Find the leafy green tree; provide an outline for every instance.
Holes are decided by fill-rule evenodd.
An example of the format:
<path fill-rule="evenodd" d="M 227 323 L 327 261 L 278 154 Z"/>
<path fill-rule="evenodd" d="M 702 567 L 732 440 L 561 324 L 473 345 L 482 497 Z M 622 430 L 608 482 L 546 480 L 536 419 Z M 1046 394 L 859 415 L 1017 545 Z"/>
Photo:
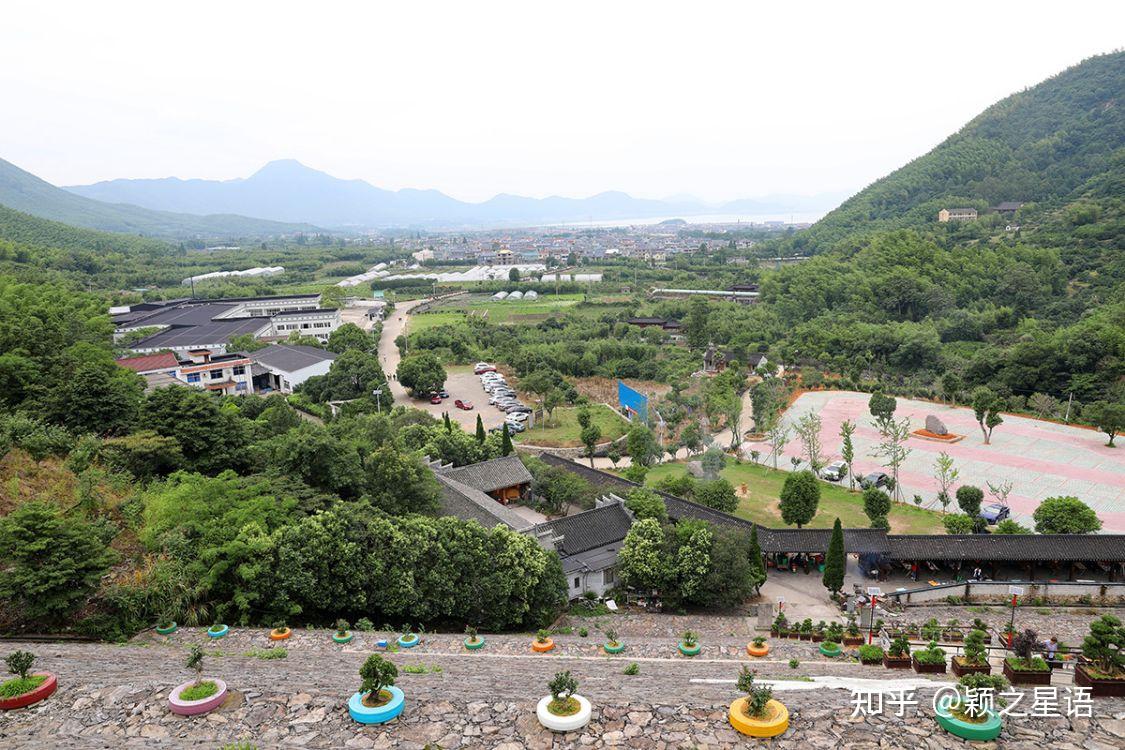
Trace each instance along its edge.
<path fill-rule="evenodd" d="M 508 280 L 512 282 L 520 282 L 520 272 L 518 268 L 513 267 L 509 271 L 508 276 Z"/>
<path fill-rule="evenodd" d="M 107 358 L 99 362 L 84 362 L 51 388 L 46 405 L 46 417 L 78 433 L 91 433 L 101 435 L 121 435 L 130 431 L 137 419 L 143 391 L 143 381 L 135 372 L 117 366 Z"/>
<path fill-rule="evenodd" d="M 880 427 L 892 419 L 897 407 L 897 403 L 894 397 L 884 394 L 880 391 L 875 391 L 871 396 L 868 403 L 870 413 Z"/>
<path fill-rule="evenodd" d="M 146 395 L 142 405 L 140 422 L 157 434 L 175 439 L 182 451 L 187 468 L 210 474 L 214 474 L 226 469 L 241 469 L 247 465 L 249 436 L 246 421 L 235 412 L 220 409 L 221 400 L 195 388 L 173 386 L 154 390 Z"/>
<path fill-rule="evenodd" d="M 699 424 L 694 421 L 684 426 L 680 434 L 680 444 L 688 451 L 689 455 L 697 453 L 702 448 L 702 430 Z"/>
<path fill-rule="evenodd" d="M 298 477 L 308 485 L 348 498 L 358 497 L 364 489 L 365 478 L 359 455 L 349 444 L 334 437 L 323 428 L 306 422 L 259 445 L 258 450 L 263 451 L 266 464 L 279 469 L 287 475 Z"/>
<path fill-rule="evenodd" d="M 677 497 L 688 499 L 692 499 L 697 482 L 692 476 L 686 474 L 669 474 L 656 481 L 654 485 L 659 491 L 667 493 Z"/>
<path fill-rule="evenodd" d="M 142 430 L 119 438 L 110 438 L 102 441 L 98 449 L 98 454 L 101 460 L 106 466 L 115 470 L 128 472 L 138 479 L 146 480 L 158 475 L 164 475 L 181 466 L 184 459 L 180 446 L 174 438 L 162 436 L 150 430 Z"/>
<path fill-rule="evenodd" d="M 837 595 L 843 587 L 846 565 L 843 530 L 838 516 L 835 520 L 825 560 L 825 568 L 822 580 L 824 585 L 833 595 Z"/>
<path fill-rule="evenodd" d="M 475 437 L 478 443 L 484 445 L 487 435 L 483 423 L 481 415 L 478 413 L 476 417 L 476 428 Z"/>
<path fill-rule="evenodd" d="M 703 481 L 696 484 L 693 491 L 693 501 L 726 513 L 734 513 L 738 506 L 738 500 L 733 485 L 727 480 L 723 478 L 718 478 L 713 480 Z"/>
<path fill-rule="evenodd" d="M 806 470 L 790 473 L 786 478 L 780 494 L 780 506 L 783 522 L 787 524 L 796 524 L 799 529 L 815 517 L 818 507 L 821 491 L 819 482 L 814 474 Z"/>
<path fill-rule="evenodd" d="M 675 583 L 676 596 L 690 602 L 702 591 L 712 564 L 711 554 L 714 538 L 708 523 L 692 525 L 682 524 L 676 528 L 678 536 L 688 531 L 686 537 L 682 536 L 673 557 L 671 573 Z"/>
<path fill-rule="evenodd" d="M 256 338 L 251 334 L 241 334 L 230 338 L 227 347 L 228 352 L 240 352 L 251 353 L 263 349 L 270 345 L 269 342 Z"/>
<path fill-rule="evenodd" d="M 1096 427 L 1108 436 L 1107 447 L 1114 447 L 1114 440 L 1117 434 L 1125 428 L 1125 403 L 1113 403 L 1105 401 L 1097 401 L 1086 406 L 1082 413 L 1083 419 Z"/>
<path fill-rule="evenodd" d="M 983 490 L 971 485 L 963 485 L 956 490 L 956 497 L 958 505 L 965 514 L 970 518 L 974 518 L 979 514 L 984 495 Z"/>
<path fill-rule="evenodd" d="M 974 530 L 974 522 L 973 517 L 965 514 L 950 514 L 942 517 L 942 523 L 948 534 L 971 534 Z"/>
<path fill-rule="evenodd" d="M 670 571 L 663 549 L 664 545 L 664 534 L 659 521 L 651 518 L 636 521 L 631 527 L 625 538 L 619 556 L 620 572 L 625 583 L 639 590 L 660 590 L 669 577 Z"/>
<path fill-rule="evenodd" d="M 598 442 L 601 438 L 602 434 L 600 427 L 595 423 L 591 423 L 581 429 L 580 435 L 580 439 L 584 447 L 585 455 L 589 458 L 591 467 L 594 468 L 594 457 Z"/>
<path fill-rule="evenodd" d="M 514 450 L 510 434 L 507 423 L 502 424 L 502 433 L 501 456 L 509 456 Z"/>
<path fill-rule="evenodd" d="M 707 301 L 701 298 L 696 298 L 691 303 L 688 314 L 685 318 L 683 328 L 689 347 L 697 351 L 707 347 L 710 337 L 708 325 L 709 321 L 709 313 Z"/>
<path fill-rule="evenodd" d="M 1090 624 L 1089 634 L 1084 637 L 1082 645 L 1082 655 L 1092 662 L 1100 676 L 1115 678 L 1125 671 L 1125 628 L 1119 618 L 1111 614 L 1105 614 Z"/>
<path fill-rule="evenodd" d="M 101 541 L 96 530 L 88 522 L 62 515 L 57 508 L 43 502 L 26 502 L 0 520 L 0 601 L 5 602 L 5 610 L 15 617 L 30 623 L 40 622 L 59 623 L 86 601 L 97 589 L 101 579 L 118 556 Z"/>
<path fill-rule="evenodd" d="M 438 484 L 430 470 L 417 455 L 402 454 L 389 445 L 374 450 L 365 463 L 365 494 L 375 506 L 393 515 L 400 515 L 408 513 L 436 513 L 439 491 Z"/>
<path fill-rule="evenodd" d="M 650 466 L 658 459 L 662 452 L 655 436 L 649 428 L 639 422 L 632 425 L 627 434 L 626 439 L 627 451 L 634 464 L 646 467 Z"/>
<path fill-rule="evenodd" d="M 842 440 L 841 457 L 847 466 L 849 489 L 854 491 L 854 474 L 852 470 L 855 454 L 854 450 L 853 437 L 856 427 L 855 423 L 850 420 L 844 420 L 841 424 L 840 433 Z"/>
<path fill-rule="evenodd" d="M 386 687 L 393 686 L 398 675 L 397 667 L 391 662 L 376 654 L 370 654 L 361 667 L 359 673 L 362 681 L 359 690 L 362 695 L 367 696 L 378 697 L 381 691 Z"/>
<path fill-rule="evenodd" d="M 976 419 L 982 431 L 985 445 L 989 445 L 992 433 L 995 427 L 1003 423 L 1003 419 L 1000 415 L 1001 401 L 991 389 L 982 386 L 973 391 L 971 404 Z"/>
<path fill-rule="evenodd" d="M 1016 534 L 1029 534 L 1033 532 L 1028 528 L 1011 519 L 1004 519 L 998 523 L 994 531 L 995 534 L 1009 535 Z"/>
<path fill-rule="evenodd" d="M 864 490 L 862 497 L 864 511 L 874 527 L 877 519 L 886 519 L 891 509 L 891 499 L 889 495 L 876 487 L 870 487 Z"/>
<path fill-rule="evenodd" d="M 340 354 L 352 350 L 356 350 L 369 354 L 374 354 L 377 346 L 377 341 L 372 335 L 353 323 L 345 323 L 333 331 L 329 336 L 326 347 L 330 351 Z"/>
<path fill-rule="evenodd" d="M 440 390 L 444 385 L 446 374 L 444 369 L 436 355 L 427 351 L 409 355 L 401 360 L 397 369 L 397 380 L 416 397 L 426 395 L 432 392 Z"/>
<path fill-rule="evenodd" d="M 803 452 L 811 470 L 816 474 L 824 464 L 824 458 L 820 436 L 822 428 L 822 421 L 819 415 L 813 412 L 808 412 L 800 417 L 795 424 L 795 431 L 801 443 Z"/>
<path fill-rule="evenodd" d="M 1074 496 L 1049 497 L 1039 504 L 1033 514 L 1036 532 L 1043 534 L 1079 534 L 1092 533 L 1101 529 L 1102 525 L 1094 510 Z"/>
<path fill-rule="evenodd" d="M 751 566 L 751 573 L 752 585 L 756 593 L 767 580 L 767 572 L 765 563 L 758 537 L 757 529 L 757 525 L 752 526 L 747 555 Z"/>
<path fill-rule="evenodd" d="M 645 488 L 635 488 L 626 495 L 625 505 L 634 515 L 636 519 L 641 520 L 651 518 L 663 523 L 668 520 L 667 509 L 663 498 L 654 492 Z"/>
<path fill-rule="evenodd" d="M 311 399 L 322 403 L 330 400 L 373 399 L 372 392 L 377 389 L 385 389 L 387 385 L 385 376 L 376 357 L 370 353 L 357 349 L 347 349 L 333 361 L 327 374 L 310 378 L 298 388 L 298 392 L 307 392 Z M 389 399 L 383 399 L 383 406 L 389 410 L 390 406 Z"/>

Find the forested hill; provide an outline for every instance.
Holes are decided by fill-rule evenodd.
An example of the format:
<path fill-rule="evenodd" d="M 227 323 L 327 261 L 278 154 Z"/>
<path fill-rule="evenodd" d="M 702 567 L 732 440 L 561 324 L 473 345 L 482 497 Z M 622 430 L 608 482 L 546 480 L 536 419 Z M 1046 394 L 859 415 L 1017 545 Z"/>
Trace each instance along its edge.
<path fill-rule="evenodd" d="M 80 227 L 105 231 L 177 238 L 205 237 L 226 238 L 272 236 L 302 232 L 316 232 L 318 228 L 305 224 L 290 224 L 227 214 L 219 214 L 203 216 L 152 210 L 122 203 L 107 203 L 76 195 L 52 185 L 0 158 L 0 205 L 36 216 Z"/>
<path fill-rule="evenodd" d="M 935 228 L 937 212 L 944 207 L 974 207 L 984 215 L 987 208 L 1008 200 L 1026 203 L 1019 218 L 1041 218 L 1048 223 L 1071 202 L 1087 201 L 1121 164 L 1125 147 L 1125 51 L 1089 59 L 1029 89 L 1012 95 L 992 106 L 936 148 L 862 190 L 816 224 L 792 239 L 792 251 L 824 252 L 850 236 L 881 230 L 905 228 Z"/>

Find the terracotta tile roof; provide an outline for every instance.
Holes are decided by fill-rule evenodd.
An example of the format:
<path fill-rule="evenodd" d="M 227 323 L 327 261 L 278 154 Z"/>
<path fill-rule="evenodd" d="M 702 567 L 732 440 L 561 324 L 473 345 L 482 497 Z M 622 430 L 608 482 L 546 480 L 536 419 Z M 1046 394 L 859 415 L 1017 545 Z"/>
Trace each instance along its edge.
<path fill-rule="evenodd" d="M 169 352 L 116 359 L 116 364 L 139 373 L 160 370 L 168 370 L 177 368 L 179 363 L 175 355 Z"/>

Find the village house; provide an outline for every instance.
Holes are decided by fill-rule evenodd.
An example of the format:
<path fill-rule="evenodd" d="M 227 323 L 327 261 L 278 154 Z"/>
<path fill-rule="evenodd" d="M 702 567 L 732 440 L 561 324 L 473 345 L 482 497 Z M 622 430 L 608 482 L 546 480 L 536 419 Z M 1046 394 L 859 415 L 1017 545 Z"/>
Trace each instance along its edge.
<path fill-rule="evenodd" d="M 969 221 L 976 220 L 978 216 L 977 210 L 972 208 L 958 208 L 946 209 L 942 208 L 938 214 L 938 221 L 942 223 L 953 221 Z"/>

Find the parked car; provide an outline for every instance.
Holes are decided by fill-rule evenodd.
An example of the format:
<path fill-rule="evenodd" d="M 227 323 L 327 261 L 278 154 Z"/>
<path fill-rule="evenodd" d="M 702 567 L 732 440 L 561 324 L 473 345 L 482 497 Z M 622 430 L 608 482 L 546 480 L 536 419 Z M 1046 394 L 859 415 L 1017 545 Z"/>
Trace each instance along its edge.
<path fill-rule="evenodd" d="M 510 413 L 514 412 L 518 410 L 522 407 L 522 404 L 515 402 L 509 403 L 502 403 L 497 405 L 503 411 Z"/>
<path fill-rule="evenodd" d="M 457 399 L 454 403 L 457 408 L 464 410 L 471 410 L 475 407 L 471 401 L 465 401 L 461 399 Z"/>
<path fill-rule="evenodd" d="M 859 480 L 860 485 L 864 490 L 870 487 L 885 488 L 889 487 L 891 478 L 883 472 L 872 472 Z"/>
<path fill-rule="evenodd" d="M 992 503 L 981 508 L 978 516 L 983 519 L 990 525 L 996 524 L 1010 517 L 1010 508 L 1000 503 Z"/>
<path fill-rule="evenodd" d="M 483 373 L 495 372 L 495 367 L 489 363 L 483 362 L 478 362 L 474 367 L 474 373 L 479 375 Z"/>
<path fill-rule="evenodd" d="M 433 393 L 430 397 L 430 404 L 442 404 L 442 399 L 441 395 L 437 393 Z"/>
<path fill-rule="evenodd" d="M 526 428 L 522 422 L 514 421 L 507 421 L 506 419 L 505 423 L 508 428 L 510 433 L 516 433 L 524 431 Z"/>
<path fill-rule="evenodd" d="M 532 408 L 524 404 L 520 403 L 516 403 L 509 411 L 509 414 L 514 413 L 520 413 L 529 414 L 533 412 Z"/>
<path fill-rule="evenodd" d="M 506 421 L 513 421 L 524 422 L 529 418 L 527 413 L 521 412 L 510 413 L 506 418 Z"/>
<path fill-rule="evenodd" d="M 450 395 L 447 390 L 443 389 L 439 392 L 440 397 L 444 399 L 446 399 L 450 397 Z"/>
<path fill-rule="evenodd" d="M 830 481 L 839 481 L 845 477 L 848 472 L 847 463 L 842 460 L 838 460 L 831 463 L 820 470 L 820 477 Z"/>

